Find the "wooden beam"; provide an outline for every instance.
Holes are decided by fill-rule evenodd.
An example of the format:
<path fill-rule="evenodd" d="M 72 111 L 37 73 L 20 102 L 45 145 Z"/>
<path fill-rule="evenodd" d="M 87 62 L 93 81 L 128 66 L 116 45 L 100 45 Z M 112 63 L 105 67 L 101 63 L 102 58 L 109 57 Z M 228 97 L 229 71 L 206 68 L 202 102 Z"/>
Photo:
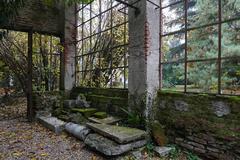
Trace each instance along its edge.
<path fill-rule="evenodd" d="M 29 122 L 32 122 L 34 117 L 32 116 L 34 116 L 33 111 L 33 95 L 32 78 L 32 73 L 33 75 L 32 67 L 33 63 L 32 60 L 33 44 L 33 32 L 31 29 L 28 33 L 28 75 L 27 92 L 27 117 Z"/>

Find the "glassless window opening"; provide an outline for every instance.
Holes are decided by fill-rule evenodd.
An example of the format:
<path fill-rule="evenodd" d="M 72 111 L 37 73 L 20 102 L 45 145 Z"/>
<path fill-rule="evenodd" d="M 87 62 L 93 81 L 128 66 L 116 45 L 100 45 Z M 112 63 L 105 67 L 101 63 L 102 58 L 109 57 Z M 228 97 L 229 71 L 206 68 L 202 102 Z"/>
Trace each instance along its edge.
<path fill-rule="evenodd" d="M 240 13 L 240 1 L 216 0 L 160 0 L 160 84 L 161 90 L 166 90 L 199 93 L 226 94 L 231 95 L 240 95 Z"/>
<path fill-rule="evenodd" d="M 128 84 L 128 66 L 127 62 L 128 50 L 128 9 L 123 5 L 114 0 L 95 0 L 88 4 L 82 4 L 76 8 L 77 22 L 77 44 L 76 65 L 76 82 L 77 86 L 95 87 L 104 88 L 127 88 Z"/>

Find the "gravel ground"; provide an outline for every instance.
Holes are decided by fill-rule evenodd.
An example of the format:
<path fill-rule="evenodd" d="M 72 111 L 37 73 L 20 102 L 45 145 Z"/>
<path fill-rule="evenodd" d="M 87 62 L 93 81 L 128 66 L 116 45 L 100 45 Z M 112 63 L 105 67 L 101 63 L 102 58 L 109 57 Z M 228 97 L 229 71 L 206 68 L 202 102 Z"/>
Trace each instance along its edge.
<path fill-rule="evenodd" d="M 56 160 L 54 159 L 69 160 L 97 160 L 104 159 L 100 157 L 100 156 L 86 148 L 83 142 L 79 141 L 76 139 L 65 134 L 58 136 L 52 132 L 44 128 L 40 125 L 36 123 L 30 124 L 24 119 L 17 119 L 4 121 L 0 121 L 0 159 L 6 160 L 19 159 L 23 160 L 28 159 L 34 160 L 35 159 L 49 159 Z"/>

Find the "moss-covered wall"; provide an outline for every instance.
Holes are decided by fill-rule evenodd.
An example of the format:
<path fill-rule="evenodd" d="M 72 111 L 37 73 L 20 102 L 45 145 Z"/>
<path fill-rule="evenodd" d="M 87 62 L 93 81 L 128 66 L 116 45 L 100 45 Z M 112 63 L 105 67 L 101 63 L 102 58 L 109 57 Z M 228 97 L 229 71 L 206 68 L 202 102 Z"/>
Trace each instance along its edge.
<path fill-rule="evenodd" d="M 228 160 L 235 159 L 240 159 L 240 97 L 234 96 L 220 96 L 189 94 L 169 92 L 159 91 L 153 113 L 155 113 L 154 118 L 160 122 L 164 126 L 166 135 L 168 136 L 170 142 L 175 143 L 185 148 L 193 151 L 207 158 Z"/>
<path fill-rule="evenodd" d="M 70 96 L 71 99 L 76 99 L 79 94 L 83 94 L 86 97 L 87 101 L 91 102 L 91 107 L 93 107 L 103 111 L 105 111 L 114 115 L 122 115 L 123 113 L 121 109 L 122 108 L 127 108 L 128 104 L 128 90 L 126 89 L 112 89 L 94 88 L 90 88 L 76 87 L 71 91 Z"/>

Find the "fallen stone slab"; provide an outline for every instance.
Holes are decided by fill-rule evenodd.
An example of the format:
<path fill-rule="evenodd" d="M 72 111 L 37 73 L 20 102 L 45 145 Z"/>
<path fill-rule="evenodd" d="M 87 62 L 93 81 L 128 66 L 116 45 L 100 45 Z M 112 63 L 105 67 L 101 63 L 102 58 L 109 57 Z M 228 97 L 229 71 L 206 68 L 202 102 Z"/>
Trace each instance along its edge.
<path fill-rule="evenodd" d="M 160 147 L 156 146 L 158 147 L 154 147 L 154 150 L 158 155 L 164 157 L 162 156 L 166 156 L 171 152 L 172 148 L 170 147 Z"/>
<path fill-rule="evenodd" d="M 133 142 L 126 144 L 119 144 L 114 141 L 102 136 L 98 134 L 89 134 L 86 138 L 84 142 L 87 145 L 91 148 L 98 151 L 107 156 L 115 156 L 120 155 L 129 151 L 133 149 L 136 149 L 141 147 L 145 145 L 146 144 L 146 140 L 142 140 L 134 142 Z"/>
<path fill-rule="evenodd" d="M 64 129 L 64 127 L 66 123 L 64 121 L 60 120 L 55 117 L 46 117 L 40 116 L 42 117 L 38 117 L 38 121 L 45 127 L 53 131 L 57 134 L 61 134 Z"/>
<path fill-rule="evenodd" d="M 89 121 L 96 123 L 103 124 L 115 124 L 121 121 L 123 119 L 119 118 L 118 118 L 110 116 L 111 117 L 109 117 L 102 119 L 97 118 L 93 117 L 89 117 L 89 119 L 88 117 Z"/>
<path fill-rule="evenodd" d="M 66 131 L 74 136 L 79 139 L 84 141 L 87 136 L 91 131 L 90 129 L 85 126 L 72 123 L 71 121 L 69 124 L 68 122 L 65 126 L 65 129 Z"/>
<path fill-rule="evenodd" d="M 88 123 L 86 125 L 93 130 L 98 133 L 104 136 L 116 141 L 117 142 L 121 144 L 123 144 L 138 140 L 146 138 L 147 134 L 145 131 L 133 128 L 126 127 L 122 127 L 113 125 L 102 124 Z"/>

